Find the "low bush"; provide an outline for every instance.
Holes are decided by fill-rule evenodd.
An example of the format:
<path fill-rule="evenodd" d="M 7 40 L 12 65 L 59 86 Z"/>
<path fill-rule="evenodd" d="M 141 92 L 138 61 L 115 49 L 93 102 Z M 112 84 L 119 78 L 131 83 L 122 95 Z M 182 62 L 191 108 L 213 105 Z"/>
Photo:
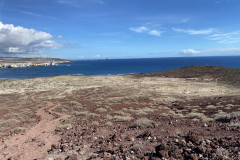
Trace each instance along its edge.
<path fill-rule="evenodd" d="M 226 113 L 222 112 L 216 115 L 214 119 L 217 121 L 222 122 L 229 122 L 233 119 L 236 119 L 240 117 L 240 112 L 238 111 L 239 112 Z"/>
<path fill-rule="evenodd" d="M 12 134 L 16 134 L 24 132 L 27 128 L 23 127 L 17 127 L 11 130 L 11 132 Z"/>
<path fill-rule="evenodd" d="M 149 119 L 145 118 L 141 118 L 139 119 L 135 121 L 134 120 L 133 127 L 137 128 L 135 127 L 142 128 L 150 128 L 155 126 L 156 125 L 155 122 Z"/>
<path fill-rule="evenodd" d="M 129 121 L 133 119 L 133 117 L 129 116 L 121 116 L 115 115 L 113 118 L 114 120 L 119 121 Z"/>
<path fill-rule="evenodd" d="M 64 129 L 63 130 L 67 129 L 71 129 L 72 127 L 72 125 L 68 123 L 69 124 L 61 124 L 57 127 L 60 129 Z"/>
<path fill-rule="evenodd" d="M 107 109 L 103 108 L 98 108 L 97 107 L 96 112 L 104 113 L 102 112 L 107 112 Z"/>

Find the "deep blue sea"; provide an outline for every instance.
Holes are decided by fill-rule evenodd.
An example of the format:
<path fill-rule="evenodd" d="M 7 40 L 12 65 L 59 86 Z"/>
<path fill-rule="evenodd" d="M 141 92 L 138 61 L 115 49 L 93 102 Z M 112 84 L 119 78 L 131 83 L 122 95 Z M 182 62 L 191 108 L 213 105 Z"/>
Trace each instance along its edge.
<path fill-rule="evenodd" d="M 226 57 L 189 57 L 167 58 L 155 58 L 133 59 L 121 59 L 99 60 L 85 60 L 73 61 L 72 63 L 66 64 L 62 66 L 34 67 L 20 68 L 12 68 L 0 69 L 0 79 L 22 79 L 40 77 L 44 77 L 60 75 L 119 75 L 123 74 L 144 73 L 148 73 L 161 71 L 173 69 L 185 66 L 194 65 L 217 65 L 235 68 L 240 68 L 240 56 L 228 56 Z"/>

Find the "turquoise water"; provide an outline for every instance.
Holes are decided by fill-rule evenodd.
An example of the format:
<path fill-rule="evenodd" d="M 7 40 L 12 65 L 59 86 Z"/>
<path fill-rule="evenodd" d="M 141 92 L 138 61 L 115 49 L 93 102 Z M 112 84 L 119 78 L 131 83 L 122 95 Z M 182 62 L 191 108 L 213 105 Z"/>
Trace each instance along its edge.
<path fill-rule="evenodd" d="M 14 68 L 0 69 L 0 79 L 22 79 L 40 77 L 44 77 L 60 75 L 117 75 L 124 74 L 143 73 L 147 73 L 156 72 L 192 65 L 217 65 L 235 68 L 240 68 L 240 56 L 229 56 L 227 57 L 195 57 L 161 58 L 155 58 L 133 59 L 127 59 L 93 60 L 85 60 L 73 61 L 72 63 L 66 64 L 62 66 L 34 67 L 20 68 Z"/>

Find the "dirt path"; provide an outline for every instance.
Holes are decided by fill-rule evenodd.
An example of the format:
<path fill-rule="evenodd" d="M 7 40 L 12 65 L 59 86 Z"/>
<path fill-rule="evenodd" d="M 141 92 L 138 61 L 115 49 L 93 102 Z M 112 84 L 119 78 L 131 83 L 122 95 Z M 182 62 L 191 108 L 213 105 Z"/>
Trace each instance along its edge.
<path fill-rule="evenodd" d="M 56 144 L 60 138 L 59 136 L 54 134 L 54 131 L 58 125 L 59 125 L 61 120 L 67 118 L 68 116 L 69 115 L 59 114 L 54 112 L 53 109 L 57 107 L 57 105 L 55 105 L 51 102 L 47 101 L 49 102 L 46 102 L 46 106 L 39 109 L 36 114 L 41 117 L 41 119 L 38 124 L 37 124 L 28 130 L 23 134 L 18 134 L 5 139 L 0 142 L 0 159 L 3 160 L 10 158 L 20 160 L 27 160 L 40 159 L 45 157 L 48 149 L 50 149 L 52 144 Z M 57 114 L 57 119 L 56 117 Z"/>

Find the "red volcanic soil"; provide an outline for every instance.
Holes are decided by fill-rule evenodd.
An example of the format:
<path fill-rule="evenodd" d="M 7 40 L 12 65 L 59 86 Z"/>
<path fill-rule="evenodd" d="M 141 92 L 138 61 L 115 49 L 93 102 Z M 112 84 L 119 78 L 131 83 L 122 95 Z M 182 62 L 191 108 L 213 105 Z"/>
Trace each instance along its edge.
<path fill-rule="evenodd" d="M 234 69 L 210 66 L 193 66 L 159 73 L 121 76 L 102 76 L 88 77 L 66 76 L 25 80 L 1 81 L 0 85 L 2 92 L 0 92 L 0 141 L 0 159 L 23 160 L 43 159 L 52 160 L 104 159 L 115 160 L 146 159 L 190 159 L 194 160 L 201 159 L 240 159 L 240 90 L 237 86 L 238 74 L 234 78 L 222 76 L 239 71 Z"/>

